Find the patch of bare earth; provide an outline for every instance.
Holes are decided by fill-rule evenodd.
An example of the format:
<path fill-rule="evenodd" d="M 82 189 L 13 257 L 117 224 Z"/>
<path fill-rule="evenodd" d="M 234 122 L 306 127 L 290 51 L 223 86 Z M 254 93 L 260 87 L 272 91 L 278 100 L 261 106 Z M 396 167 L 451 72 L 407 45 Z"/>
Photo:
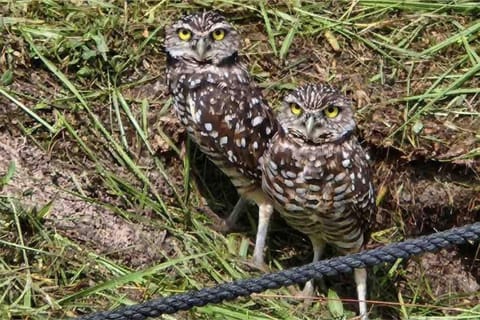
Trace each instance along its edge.
<path fill-rule="evenodd" d="M 461 309 L 463 306 L 476 305 L 480 303 L 480 299 L 476 294 L 480 289 L 480 285 L 472 274 L 471 265 L 465 258 L 455 250 L 448 250 L 444 249 L 437 253 L 427 253 L 409 260 L 404 267 L 404 279 L 400 280 L 398 284 L 399 291 L 404 295 L 414 298 L 416 296 L 430 298 L 418 302 L 431 303 L 431 300 L 436 301 L 443 301 L 445 305 L 454 306 Z M 442 310 L 445 314 L 451 314 L 451 310 L 446 309 Z"/>
<path fill-rule="evenodd" d="M 101 253 L 118 259 L 134 267 L 145 265 L 153 261 L 162 260 L 164 256 L 172 254 L 171 240 L 167 236 L 167 232 L 137 223 L 130 222 L 115 214 L 104 207 L 87 201 L 73 194 L 78 192 L 78 183 L 86 186 L 93 182 L 87 171 L 75 168 L 70 164 L 51 158 L 41 150 L 23 137 L 14 137 L 6 132 L 0 132 L 0 172 L 5 173 L 10 162 L 15 162 L 16 169 L 14 177 L 2 190 L 3 195 L 17 199 L 24 209 L 39 209 L 51 202 L 51 206 L 45 220 L 46 225 L 52 228 L 74 240 L 85 243 L 90 247 Z"/>

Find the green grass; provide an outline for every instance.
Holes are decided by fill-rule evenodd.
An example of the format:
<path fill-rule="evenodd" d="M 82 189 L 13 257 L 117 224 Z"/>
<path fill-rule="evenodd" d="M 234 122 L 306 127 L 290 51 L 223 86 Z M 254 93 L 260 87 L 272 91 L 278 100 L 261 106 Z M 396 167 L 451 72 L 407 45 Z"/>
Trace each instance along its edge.
<path fill-rule="evenodd" d="M 360 126 L 368 142 L 378 148 L 392 146 L 404 155 L 449 163 L 477 160 L 479 154 L 480 102 L 480 27 L 478 3 L 471 1 L 363 1 L 353 2 L 279 1 L 276 5 L 251 1 L 196 1 L 190 2 L 116 1 L 68 2 L 48 0 L 34 1 L 0 1 L 0 26 L 3 30 L 0 42 L 0 109 L 10 111 L 0 115 L 0 131 L 25 140 L 27 145 L 40 151 L 46 158 L 31 156 L 20 166 L 4 156 L 6 170 L 0 180 L 0 317 L 7 319 L 58 319 L 113 308 L 259 274 L 244 263 L 253 250 L 253 230 L 223 235 L 214 230 L 212 219 L 202 212 L 207 198 L 213 209 L 228 212 L 232 204 L 231 192 L 219 176 L 191 161 L 198 158 L 198 153 L 185 157 L 185 148 L 165 122 L 171 103 L 164 87 L 165 59 L 162 49 L 164 27 L 178 15 L 213 6 L 228 16 L 246 39 L 243 53 L 251 72 L 275 107 L 285 91 L 308 81 L 328 81 L 352 96 L 363 91 L 370 99 L 362 104 L 355 98 Z M 156 257 L 145 263 L 136 263 L 136 248 L 108 248 L 72 234 L 57 224 L 54 205 L 60 196 L 31 204 L 32 195 L 42 188 L 17 183 L 20 176 L 28 179 L 34 169 L 50 165 L 68 176 L 69 185 L 54 185 L 52 170 L 43 176 L 43 184 L 108 214 L 166 238 L 160 247 L 152 249 Z M 472 319 L 480 317 L 480 310 L 474 303 L 458 306 L 463 294 L 454 292 L 446 297 L 434 297 L 428 290 L 428 282 L 411 283 L 409 292 L 397 291 L 394 285 L 406 273 L 400 262 L 392 267 L 380 266 L 370 271 L 372 318 L 447 319 Z M 352 319 L 354 302 L 344 298 L 338 305 L 335 292 L 307 308 L 297 302 L 289 287 L 222 304 L 206 306 L 163 319 L 311 319 L 334 317 Z M 306 242 L 293 234 L 287 242 L 282 235 L 268 241 L 272 250 L 267 256 L 274 270 L 296 264 Z M 401 240 L 406 232 L 402 214 L 389 211 L 393 222 L 374 233 L 372 243 L 384 243 Z M 380 202 L 387 210 L 394 197 L 385 191 Z M 451 146 L 465 142 L 465 147 L 456 153 L 449 153 Z M 292 230 L 274 226 L 274 235 Z M 368 140 L 371 131 L 379 132 L 381 138 Z M 478 300 L 480 291 L 467 297 Z M 255 226 L 253 214 L 246 223 Z M 199 181 L 192 179 L 191 172 L 196 172 Z"/>

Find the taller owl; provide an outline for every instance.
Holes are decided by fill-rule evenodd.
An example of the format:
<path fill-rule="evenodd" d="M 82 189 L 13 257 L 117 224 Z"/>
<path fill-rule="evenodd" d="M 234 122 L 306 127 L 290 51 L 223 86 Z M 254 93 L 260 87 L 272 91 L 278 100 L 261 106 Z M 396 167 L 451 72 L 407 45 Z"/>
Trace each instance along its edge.
<path fill-rule="evenodd" d="M 167 80 L 169 89 L 173 97 L 173 106 L 175 113 L 187 130 L 191 138 L 200 148 L 231 180 L 241 198 L 255 202 L 259 208 L 259 219 L 253 261 L 259 267 L 264 265 L 263 253 L 270 218 L 273 211 L 273 205 L 261 188 L 261 161 L 270 139 L 276 131 L 276 126 L 272 112 L 264 100 L 261 91 L 251 79 L 246 69 L 239 61 L 238 52 L 240 44 L 239 34 L 219 13 L 208 11 L 185 16 L 166 28 L 165 46 L 167 54 Z M 235 221 L 241 207 L 238 203 L 228 220 Z"/>

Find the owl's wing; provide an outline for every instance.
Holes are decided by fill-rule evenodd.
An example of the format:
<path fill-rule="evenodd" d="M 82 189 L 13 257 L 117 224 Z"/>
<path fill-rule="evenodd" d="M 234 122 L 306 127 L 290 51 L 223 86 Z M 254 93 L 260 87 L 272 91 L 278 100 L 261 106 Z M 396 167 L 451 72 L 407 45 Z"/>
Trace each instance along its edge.
<path fill-rule="evenodd" d="M 271 110 L 264 100 L 260 89 L 250 82 L 248 78 L 243 78 L 239 75 L 232 74 L 227 82 L 224 77 L 220 81 L 218 76 L 212 74 L 201 79 L 190 78 L 189 92 L 185 92 L 188 106 L 193 122 L 197 127 L 195 140 L 201 147 L 215 162 L 219 162 L 225 166 L 237 169 L 243 174 L 250 178 L 261 179 L 261 174 L 259 161 L 267 147 L 270 140 L 276 130 L 276 124 Z"/>
<path fill-rule="evenodd" d="M 336 207 L 340 207 L 344 206 L 349 211 L 343 215 L 351 220 L 352 224 L 360 227 L 365 238 L 364 243 L 368 241 L 370 228 L 369 227 L 376 211 L 374 191 L 371 179 L 371 172 L 364 150 L 357 144 L 356 139 L 347 146 L 346 144 L 342 145 L 340 150 L 334 151 L 323 148 L 323 157 L 317 157 L 314 165 L 319 161 L 318 166 L 306 174 L 312 178 L 308 180 L 307 185 L 312 185 L 323 186 L 320 191 L 324 199 L 327 199 L 324 204 L 332 210 Z M 321 171 L 317 168 L 325 168 Z"/>
<path fill-rule="evenodd" d="M 354 203 L 354 212 L 356 215 L 358 220 L 361 225 L 365 235 L 365 244 L 368 240 L 370 235 L 370 226 L 375 216 L 376 210 L 375 193 L 372 181 L 372 173 L 366 158 L 364 150 L 359 146 L 357 146 L 355 154 L 353 158 L 353 172 L 355 176 L 353 183 L 356 191 L 356 195 Z"/>

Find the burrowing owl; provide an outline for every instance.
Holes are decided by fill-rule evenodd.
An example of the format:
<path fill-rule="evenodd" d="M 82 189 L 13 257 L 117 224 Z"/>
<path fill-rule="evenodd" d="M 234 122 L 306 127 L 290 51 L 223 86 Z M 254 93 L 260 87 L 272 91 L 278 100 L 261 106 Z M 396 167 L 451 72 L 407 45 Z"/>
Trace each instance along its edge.
<path fill-rule="evenodd" d="M 270 139 L 276 131 L 276 125 L 271 110 L 265 102 L 260 89 L 253 83 L 245 67 L 240 63 L 238 55 L 240 37 L 236 30 L 218 13 L 208 11 L 185 16 L 166 29 L 165 48 L 166 46 L 168 71 L 167 77 L 168 85 L 174 99 L 173 105 L 175 113 L 186 128 L 190 136 L 217 166 L 230 178 L 242 198 L 254 201 L 259 207 L 259 220 L 254 255 L 254 262 L 258 267 L 263 265 L 263 252 L 269 221 L 273 208 L 271 201 L 261 190 L 261 159 Z M 235 220 L 238 213 L 235 209 L 229 220 Z"/>
<path fill-rule="evenodd" d="M 312 242 L 314 253 L 314 261 L 319 261 L 326 243 L 333 245 L 341 253 L 345 254 L 359 251 L 367 241 L 368 222 L 376 208 L 370 170 L 367 156 L 357 140 L 351 102 L 338 91 L 326 85 L 305 85 L 286 96 L 277 116 L 279 127 L 277 134 L 273 137 L 269 148 L 265 153 L 263 161 L 263 190 L 274 199 L 275 207 L 289 224 L 296 229 L 308 235 Z M 366 269 L 357 269 L 354 273 L 360 305 L 360 314 L 366 320 Z M 304 290 L 305 295 L 313 295 L 313 282 L 309 281 Z"/>

